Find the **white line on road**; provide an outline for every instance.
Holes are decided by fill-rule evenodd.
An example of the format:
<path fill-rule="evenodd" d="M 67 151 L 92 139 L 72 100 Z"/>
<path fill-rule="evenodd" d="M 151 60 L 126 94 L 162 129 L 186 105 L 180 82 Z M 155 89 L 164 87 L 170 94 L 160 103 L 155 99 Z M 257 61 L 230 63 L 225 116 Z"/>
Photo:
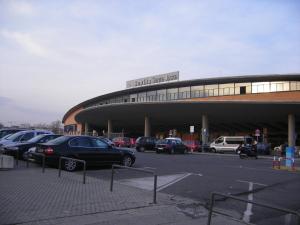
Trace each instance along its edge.
<path fill-rule="evenodd" d="M 178 182 L 182 180 L 191 175 L 193 174 L 190 173 L 186 173 L 188 174 L 185 174 L 182 176 L 174 180 L 173 181 L 161 186 L 156 190 L 159 191 L 160 191 Z"/>
<path fill-rule="evenodd" d="M 245 213 L 244 211 L 243 221 L 246 221 L 244 222 L 248 223 L 250 222 L 250 218 L 252 214 L 253 216 L 252 209 L 252 205 L 253 207 L 252 203 L 247 203 L 247 207 Z M 253 182 L 249 182 L 249 190 L 250 192 L 253 191 Z M 248 200 L 253 201 L 253 193 L 250 193 L 248 196 Z"/>
<path fill-rule="evenodd" d="M 251 183 L 256 184 L 262 186 L 268 186 L 268 185 L 260 183 L 253 182 Z M 250 183 L 250 181 L 238 180 L 236 180 L 237 182 Z"/>

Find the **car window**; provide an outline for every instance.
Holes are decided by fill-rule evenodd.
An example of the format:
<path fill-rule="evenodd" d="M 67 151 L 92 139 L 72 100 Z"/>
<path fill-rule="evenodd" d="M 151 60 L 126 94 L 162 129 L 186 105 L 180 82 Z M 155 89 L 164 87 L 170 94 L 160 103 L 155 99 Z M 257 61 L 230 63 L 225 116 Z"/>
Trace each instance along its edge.
<path fill-rule="evenodd" d="M 56 136 L 47 136 L 43 138 L 38 142 L 41 143 L 45 143 L 58 137 Z"/>
<path fill-rule="evenodd" d="M 92 147 L 91 143 L 89 139 L 85 137 L 78 137 L 80 138 L 75 138 L 70 141 L 70 146 L 73 147 Z"/>
<path fill-rule="evenodd" d="M 34 132 L 30 132 L 25 134 L 24 134 L 20 140 L 21 141 L 26 141 L 34 137 Z"/>
<path fill-rule="evenodd" d="M 224 138 L 218 138 L 215 142 L 216 144 L 223 143 Z"/>
<path fill-rule="evenodd" d="M 92 141 L 92 147 L 98 147 L 96 148 L 106 149 L 108 148 L 108 144 L 103 141 L 102 141 L 98 139 L 94 138 L 90 141 Z"/>

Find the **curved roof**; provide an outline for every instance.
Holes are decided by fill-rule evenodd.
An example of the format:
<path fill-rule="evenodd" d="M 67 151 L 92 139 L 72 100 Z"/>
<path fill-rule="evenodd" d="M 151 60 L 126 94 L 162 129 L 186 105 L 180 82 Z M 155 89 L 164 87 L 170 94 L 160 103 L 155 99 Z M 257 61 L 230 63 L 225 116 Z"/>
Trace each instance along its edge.
<path fill-rule="evenodd" d="M 62 122 L 64 123 L 67 118 L 71 113 L 80 108 L 109 98 L 113 98 L 122 95 L 127 95 L 135 93 L 154 90 L 161 89 L 178 87 L 182 87 L 196 85 L 204 85 L 224 83 L 234 83 L 253 82 L 276 81 L 300 81 L 300 73 L 296 74 L 280 74 L 258 75 L 237 76 L 225 77 L 220 77 L 208 78 L 189 80 L 158 84 L 154 85 L 138 87 L 136 88 L 126 89 L 110 93 L 93 98 L 80 103 L 69 110 L 67 112 L 64 116 Z"/>

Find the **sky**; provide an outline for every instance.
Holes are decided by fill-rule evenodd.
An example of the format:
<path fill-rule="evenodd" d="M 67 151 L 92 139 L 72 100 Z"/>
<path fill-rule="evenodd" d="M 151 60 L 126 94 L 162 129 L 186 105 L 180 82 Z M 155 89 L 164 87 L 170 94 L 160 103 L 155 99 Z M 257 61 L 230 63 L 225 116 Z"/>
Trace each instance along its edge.
<path fill-rule="evenodd" d="M 184 80 L 239 75 L 300 73 L 300 1 L 296 0 L 140 0 L 39 0 L 0 0 L 0 124 L 13 125 L 23 123 L 49 123 L 63 117 L 67 110 L 81 102 L 97 96 L 126 88 L 126 81 L 174 71 L 180 71 L 180 80 Z"/>

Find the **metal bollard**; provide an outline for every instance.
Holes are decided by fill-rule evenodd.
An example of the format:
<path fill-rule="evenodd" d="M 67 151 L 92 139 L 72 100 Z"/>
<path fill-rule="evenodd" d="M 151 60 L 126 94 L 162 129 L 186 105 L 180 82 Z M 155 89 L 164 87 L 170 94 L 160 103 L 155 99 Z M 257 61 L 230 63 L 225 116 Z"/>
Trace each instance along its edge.
<path fill-rule="evenodd" d="M 111 180 L 110 186 L 110 190 L 112 193 L 113 189 L 113 185 L 114 173 L 114 166 L 112 166 Z"/>
<path fill-rule="evenodd" d="M 157 176 L 158 175 L 154 174 L 154 188 L 153 199 L 153 203 L 156 204 L 157 202 L 156 201 L 157 187 Z"/>

